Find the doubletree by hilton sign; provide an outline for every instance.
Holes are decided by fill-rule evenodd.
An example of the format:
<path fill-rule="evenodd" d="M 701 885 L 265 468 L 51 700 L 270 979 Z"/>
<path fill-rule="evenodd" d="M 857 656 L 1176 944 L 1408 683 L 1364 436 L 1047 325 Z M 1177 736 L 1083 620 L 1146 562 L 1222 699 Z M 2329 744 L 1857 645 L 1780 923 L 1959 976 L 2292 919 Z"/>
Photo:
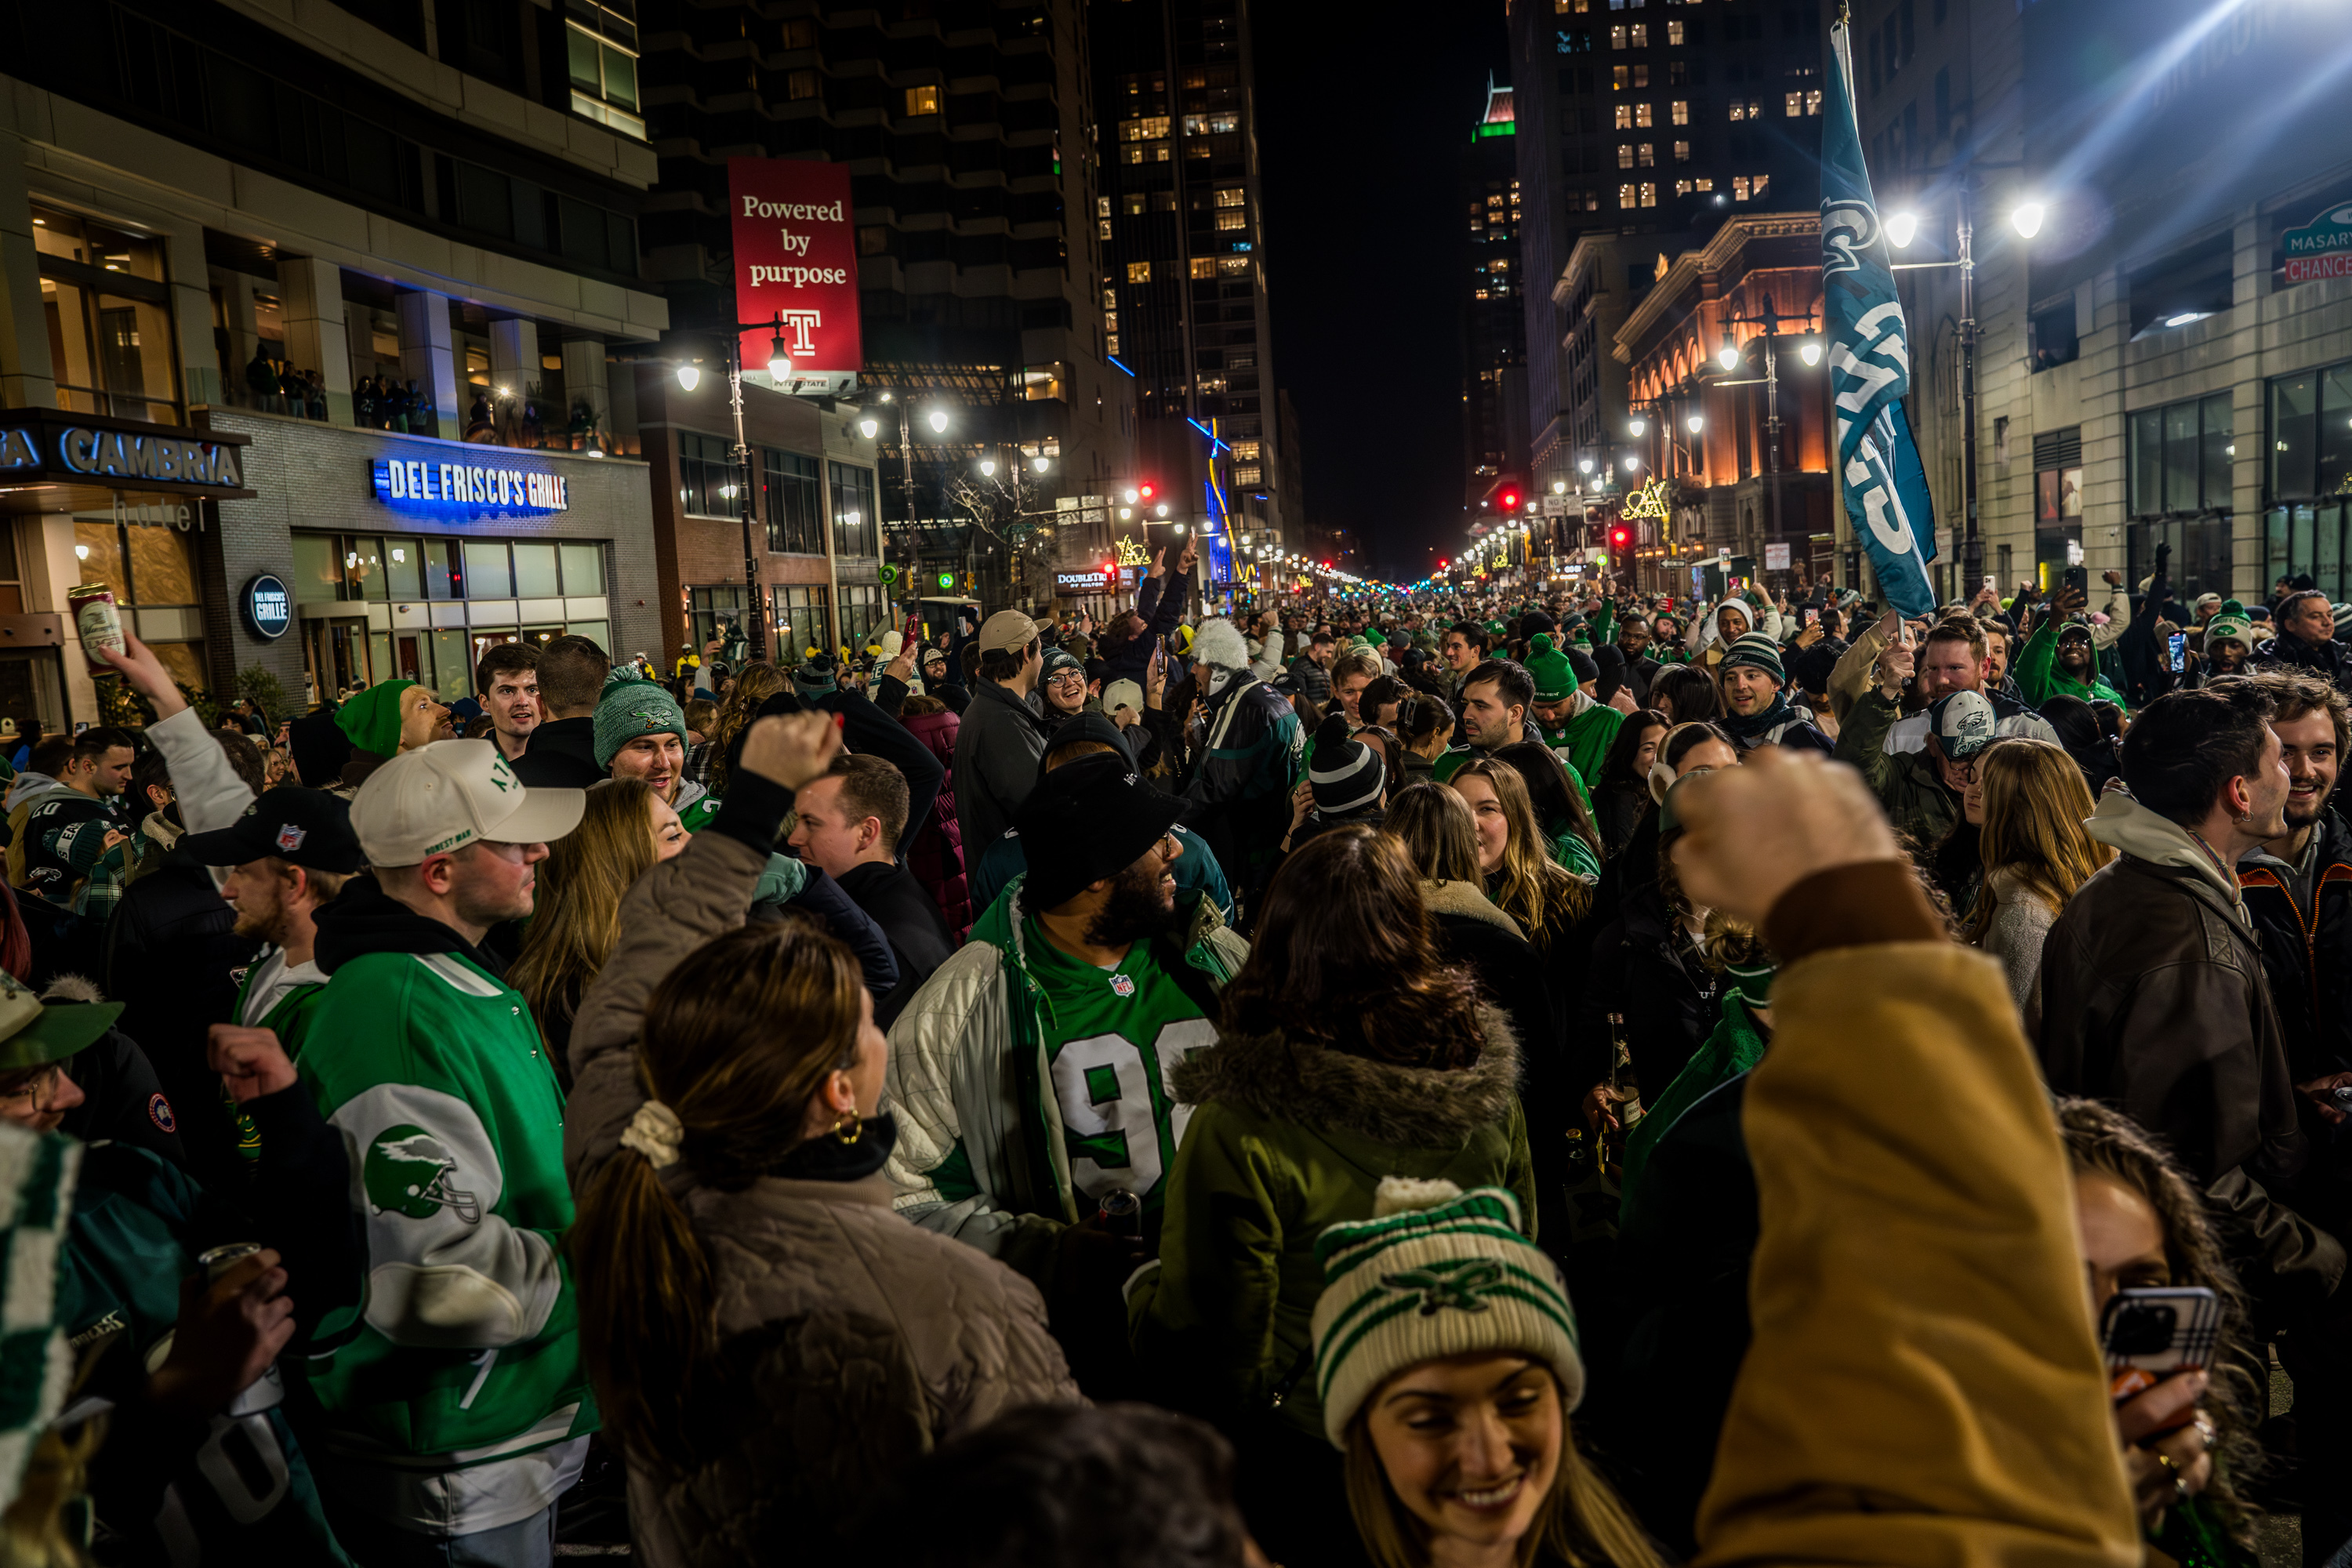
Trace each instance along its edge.
<path fill-rule="evenodd" d="M 252 499 L 242 479 L 242 448 L 247 437 L 51 409 L 26 408 L 0 413 L 0 487 L 68 486 L 115 491 L 163 492 L 222 500 Z"/>

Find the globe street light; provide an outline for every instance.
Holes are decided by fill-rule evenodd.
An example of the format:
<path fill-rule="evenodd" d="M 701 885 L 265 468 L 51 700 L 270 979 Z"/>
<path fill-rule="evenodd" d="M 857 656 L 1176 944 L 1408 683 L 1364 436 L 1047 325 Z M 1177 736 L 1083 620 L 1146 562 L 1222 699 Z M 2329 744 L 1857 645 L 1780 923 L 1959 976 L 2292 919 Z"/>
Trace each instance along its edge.
<path fill-rule="evenodd" d="M 1740 356 L 1738 348 L 1727 331 L 1717 357 L 1720 364 L 1727 372 L 1737 367 Z"/>
<path fill-rule="evenodd" d="M 878 433 L 879 424 L 877 419 L 869 415 L 863 417 L 858 421 L 857 427 L 862 437 L 869 440 L 875 438 Z"/>
<path fill-rule="evenodd" d="M 948 426 L 949 417 L 944 410 L 935 409 L 928 416 L 928 422 L 935 433 L 944 433 Z"/>
<path fill-rule="evenodd" d="M 992 458 L 983 458 L 979 465 L 980 470 L 983 477 L 992 477 L 995 471 L 996 466 L 995 460 Z"/>
<path fill-rule="evenodd" d="M 1043 455 L 1032 458 L 1032 465 L 1034 471 L 1041 475 L 1047 471 L 1050 459 Z"/>
<path fill-rule="evenodd" d="M 1697 435 L 1703 430 L 1705 422 L 1703 416 L 1694 413 L 1685 418 L 1685 426 L 1691 434 Z"/>
<path fill-rule="evenodd" d="M 2028 201 L 2018 205 L 2011 214 L 2011 221 L 2021 237 L 2030 239 L 2035 237 L 2042 226 L 2046 214 L 2045 205 L 2038 201 Z"/>
<path fill-rule="evenodd" d="M 1892 245 L 1898 248 L 1907 247 L 1916 237 L 1919 220 L 1916 213 L 1904 209 L 1888 216 L 1885 225 L 1886 236 Z"/>
<path fill-rule="evenodd" d="M 701 375 L 698 366 L 693 363 L 680 365 L 677 373 L 677 378 L 682 389 L 689 393 L 693 392 L 698 384 Z"/>
<path fill-rule="evenodd" d="M 1627 426 L 1631 436 L 1638 439 L 1645 435 L 1647 427 L 1646 418 L 1639 415 L 1634 415 L 1629 418 Z"/>
<path fill-rule="evenodd" d="M 1800 343 L 1799 352 L 1802 363 L 1810 367 L 1819 363 L 1822 355 L 1822 345 L 1817 338 L 1808 337 Z"/>
<path fill-rule="evenodd" d="M 772 338 L 772 348 L 767 368 L 772 377 L 780 382 L 788 379 L 792 373 L 792 360 L 782 337 L 777 334 Z"/>

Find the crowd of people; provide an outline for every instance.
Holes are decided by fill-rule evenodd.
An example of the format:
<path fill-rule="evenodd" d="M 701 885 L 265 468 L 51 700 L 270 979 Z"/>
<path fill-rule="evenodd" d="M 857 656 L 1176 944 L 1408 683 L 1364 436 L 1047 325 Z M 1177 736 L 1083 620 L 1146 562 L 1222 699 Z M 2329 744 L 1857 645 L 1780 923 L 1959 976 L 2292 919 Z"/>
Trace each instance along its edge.
<path fill-rule="evenodd" d="M 2340 1563 L 2352 1542 L 2352 1326 L 2341 1287 L 2352 1207 L 2352 835 L 2336 807 L 2352 662 L 2325 596 L 2284 582 L 2265 604 L 2174 600 L 2162 552 L 2150 580 L 1976 596 L 1912 620 L 1821 583 L 1694 604 L 1622 584 L 1347 595 L 1203 615 L 1189 552 L 1149 566 L 1130 612 L 1055 624 L 1015 608 L 889 631 L 859 659 L 680 659 L 667 679 L 578 636 L 488 649 L 467 698 L 386 680 L 273 725 L 248 706 L 207 724 L 137 638 L 108 658 L 151 722 L 25 739 L 9 769 L 0 947 L 0 1187 L 7 1202 L 0 1563 L 548 1564 L 564 1543 L 669 1564 L 768 1563 L 859 1552 L 896 1563 L 1647 1568 L 1670 1562 L 2252 1565 L 2272 1515 L 2298 1520 L 2305 1563 Z"/>

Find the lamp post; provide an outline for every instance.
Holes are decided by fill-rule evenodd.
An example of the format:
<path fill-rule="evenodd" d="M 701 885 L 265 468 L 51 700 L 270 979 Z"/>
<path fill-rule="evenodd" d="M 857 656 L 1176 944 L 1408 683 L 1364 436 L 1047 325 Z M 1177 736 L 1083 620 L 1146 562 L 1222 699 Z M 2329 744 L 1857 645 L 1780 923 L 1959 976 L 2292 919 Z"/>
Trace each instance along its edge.
<path fill-rule="evenodd" d="M 902 491 L 908 551 L 907 584 L 909 593 L 919 600 L 919 534 L 915 511 L 911 461 L 911 430 L 910 407 L 908 400 L 887 390 L 881 395 L 884 402 L 896 405 L 898 426 L 898 445 L 902 467 Z M 926 416 L 935 433 L 943 433 L 949 425 L 949 415 L 935 406 Z M 871 438 L 876 422 L 870 415 L 860 422 L 860 430 Z"/>
<path fill-rule="evenodd" d="M 1767 392 L 1767 472 L 1770 511 L 1769 542 L 1777 542 L 1783 536 L 1779 479 L 1781 450 L 1781 423 L 1778 409 L 1777 341 L 1784 323 L 1802 322 L 1811 336 L 1812 313 L 1810 310 L 1802 316 L 1779 313 L 1769 294 L 1765 294 L 1759 315 L 1730 318 L 1730 324 L 1758 325 L 1764 343 L 1764 377 L 1715 382 L 1711 385 L 1728 386 L 1762 384 Z M 1727 333 L 1722 361 L 1727 370 L 1736 367 L 1741 356 Z"/>
<path fill-rule="evenodd" d="M 791 358 L 785 344 L 779 313 L 770 323 L 739 322 L 725 336 L 725 355 L 734 438 L 730 453 L 734 468 L 744 563 L 749 658 L 756 662 L 767 657 L 766 615 L 760 597 L 760 563 L 753 539 L 754 510 L 751 479 L 750 453 L 744 426 L 740 337 L 743 331 L 772 328 L 772 350 L 767 370 L 780 382 L 791 374 Z M 690 393 L 699 384 L 699 368 L 690 363 L 680 366 L 676 375 L 682 389 Z"/>

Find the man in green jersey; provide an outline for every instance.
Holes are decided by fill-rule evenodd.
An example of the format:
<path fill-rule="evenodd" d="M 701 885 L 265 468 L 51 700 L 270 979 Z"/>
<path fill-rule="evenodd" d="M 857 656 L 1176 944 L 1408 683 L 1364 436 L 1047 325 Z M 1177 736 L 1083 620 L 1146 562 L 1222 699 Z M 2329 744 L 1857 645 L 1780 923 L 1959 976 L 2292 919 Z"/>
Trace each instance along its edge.
<path fill-rule="evenodd" d="M 1038 1279 L 1049 1281 L 1064 1231 L 1093 1216 L 1107 1194 L 1126 1190 L 1141 1199 L 1146 1240 L 1156 1234 L 1162 1193 L 1187 1114 L 1165 1087 L 1179 1060 L 1215 1039 L 1216 994 L 1246 958 L 1247 944 L 1223 927 L 1213 902 L 1195 890 L 1180 899 L 1171 868 L 1182 849 L 1171 830 L 1183 804 L 1147 785 L 1122 754 L 1095 754 L 1044 774 L 1016 815 L 1028 868 L 974 925 L 968 942 L 917 993 L 890 1032 L 890 1082 L 901 1134 L 889 1166 L 899 1211 L 918 1223 L 967 1241 Z"/>

